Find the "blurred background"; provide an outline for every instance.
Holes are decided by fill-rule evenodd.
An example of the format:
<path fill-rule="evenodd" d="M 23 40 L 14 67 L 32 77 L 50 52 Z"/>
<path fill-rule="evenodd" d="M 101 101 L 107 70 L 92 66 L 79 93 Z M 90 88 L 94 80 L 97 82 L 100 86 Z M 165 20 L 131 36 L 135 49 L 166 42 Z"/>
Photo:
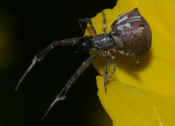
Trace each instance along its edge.
<path fill-rule="evenodd" d="M 77 126 L 112 126 L 112 122 L 101 105 L 97 96 L 96 77 L 97 73 L 91 65 L 76 82 L 76 83 L 71 89 L 66 100 L 61 103 L 58 103 L 51 111 L 45 119 L 41 122 L 41 118 L 50 103 L 58 92 L 64 85 L 69 78 L 80 65 L 88 56 L 88 54 L 77 53 L 70 47 L 58 48 L 50 53 L 41 64 L 36 66 L 23 82 L 22 86 L 17 93 L 14 92 L 14 88 L 18 80 L 29 64 L 33 56 L 38 50 L 43 48 L 53 40 L 61 40 L 67 38 L 75 37 L 83 35 L 83 29 L 81 29 L 78 23 L 78 19 L 86 17 L 92 17 L 105 8 L 111 8 L 116 4 L 116 0 L 89 0 L 85 1 L 81 0 L 59 0 L 59 2 L 46 1 L 48 2 L 40 1 L 24 1 L 20 0 L 16 1 L 7 1 L 13 5 L 13 7 L 0 8 L 0 126 L 44 126 L 53 126 L 57 125 L 70 126 L 76 125 Z"/>

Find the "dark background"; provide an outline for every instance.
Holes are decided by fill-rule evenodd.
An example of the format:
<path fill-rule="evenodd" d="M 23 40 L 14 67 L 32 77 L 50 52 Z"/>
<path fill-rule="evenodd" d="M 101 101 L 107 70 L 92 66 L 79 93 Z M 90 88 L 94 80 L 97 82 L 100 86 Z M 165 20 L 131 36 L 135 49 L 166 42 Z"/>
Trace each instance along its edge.
<path fill-rule="evenodd" d="M 61 103 L 58 103 L 51 111 L 45 119 L 46 120 L 41 121 L 41 117 L 57 93 L 64 85 L 69 78 L 80 65 L 82 61 L 88 57 L 88 54 L 77 53 L 70 47 L 58 48 L 50 53 L 48 57 L 39 65 L 37 65 L 27 77 L 19 91 L 15 94 L 13 90 L 18 80 L 26 68 L 34 54 L 40 49 L 44 47 L 53 40 L 59 40 L 83 35 L 83 30 L 80 28 L 77 20 L 84 17 L 93 17 L 99 12 L 106 8 L 111 8 L 116 4 L 116 0 L 83 0 L 79 1 L 73 0 L 58 0 L 57 2 L 47 1 L 48 2 L 40 1 L 20 1 L 16 1 L 12 3 L 15 7 L 7 8 L 0 8 L 0 20 L 1 26 L 4 26 L 5 32 L 10 39 L 8 43 L 9 48 L 6 48 L 7 55 L 3 57 L 10 57 L 0 68 L 0 126 L 53 126 L 57 125 L 70 126 L 76 125 L 77 126 L 98 126 L 96 125 L 105 126 L 112 126 L 112 122 L 104 110 L 97 96 L 97 90 L 95 77 L 97 74 L 94 68 L 91 65 L 76 82 L 71 89 L 66 100 Z"/>

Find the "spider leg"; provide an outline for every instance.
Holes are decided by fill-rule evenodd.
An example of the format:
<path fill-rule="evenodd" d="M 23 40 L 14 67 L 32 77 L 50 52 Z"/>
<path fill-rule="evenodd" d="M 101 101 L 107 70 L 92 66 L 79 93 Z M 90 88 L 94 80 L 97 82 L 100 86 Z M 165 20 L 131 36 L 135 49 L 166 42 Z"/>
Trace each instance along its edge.
<path fill-rule="evenodd" d="M 72 85 L 79 77 L 88 67 L 91 63 L 94 58 L 98 56 L 101 52 L 101 50 L 97 51 L 95 55 L 90 56 L 87 60 L 85 60 L 82 64 L 77 70 L 71 77 L 62 89 L 56 96 L 56 98 L 52 102 L 49 107 L 44 114 L 42 118 L 43 119 L 46 117 L 49 112 L 57 102 L 64 100 L 65 100 L 66 96 L 67 93 Z"/>
<path fill-rule="evenodd" d="M 110 59 L 109 55 L 108 57 L 107 55 L 105 67 L 104 79 L 105 93 L 107 90 L 106 86 L 111 79 L 116 70 L 117 66 L 117 64 L 116 59 L 113 65 L 113 69 L 111 73 L 110 72 L 110 76 L 109 73 Z"/>
<path fill-rule="evenodd" d="M 103 17 L 103 33 L 106 33 L 106 14 L 103 12 L 102 11 Z"/>
<path fill-rule="evenodd" d="M 110 57 L 108 56 L 107 55 L 105 67 L 104 78 L 104 84 L 105 86 L 108 82 L 108 78 L 109 70 L 110 61 Z"/>
<path fill-rule="evenodd" d="M 54 41 L 43 49 L 36 54 L 33 58 L 31 63 L 27 69 L 19 80 L 15 88 L 15 90 L 16 92 L 19 88 L 22 82 L 26 76 L 36 64 L 42 61 L 48 54 L 51 50 L 55 49 L 55 47 L 60 46 L 73 46 L 79 42 L 82 37 L 76 37 L 78 38 L 74 38 L 57 41 Z"/>
<path fill-rule="evenodd" d="M 82 18 L 84 19 L 79 19 L 79 22 L 80 24 L 86 22 L 84 23 L 89 23 L 90 26 L 94 35 L 95 35 L 96 37 L 97 33 L 93 24 L 90 18 Z"/>
<path fill-rule="evenodd" d="M 117 60 L 115 60 L 114 63 L 113 67 L 113 71 L 111 72 L 111 76 L 116 72 L 117 66 Z"/>
<path fill-rule="evenodd" d="M 110 75 L 109 79 L 111 79 L 113 75 L 116 71 L 117 67 L 117 60 L 116 59 L 114 60 L 113 69 Z"/>
<path fill-rule="evenodd" d="M 104 56 L 106 56 L 105 73 L 104 71 L 104 79 L 105 93 L 107 90 L 106 86 L 111 79 L 116 70 L 117 66 L 117 61 L 115 57 L 113 57 L 109 51 L 105 50 L 104 52 Z M 109 70 L 111 57 L 114 61 L 113 68 L 110 74 L 109 76 Z"/>

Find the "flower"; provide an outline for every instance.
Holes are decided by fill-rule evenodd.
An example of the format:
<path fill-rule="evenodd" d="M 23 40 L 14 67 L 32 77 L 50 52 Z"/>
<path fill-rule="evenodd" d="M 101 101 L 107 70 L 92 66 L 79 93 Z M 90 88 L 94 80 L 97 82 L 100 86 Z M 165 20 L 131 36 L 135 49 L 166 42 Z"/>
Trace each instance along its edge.
<path fill-rule="evenodd" d="M 138 8 L 139 11 L 149 24 L 151 28 L 152 32 L 152 45 L 151 50 L 148 54 L 143 57 L 143 65 L 134 65 L 130 60 L 125 57 L 118 57 L 118 66 L 116 71 L 111 80 L 107 86 L 107 92 L 105 92 L 104 84 L 104 80 L 103 76 L 97 76 L 97 80 L 98 94 L 100 100 L 104 108 L 111 118 L 114 126 L 171 126 L 175 125 L 174 117 L 175 109 L 175 79 L 174 75 L 175 69 L 175 59 L 174 55 L 175 51 L 175 41 L 174 37 L 175 31 L 175 17 L 171 15 L 175 10 L 175 1 L 171 0 L 167 1 L 163 0 L 155 1 L 157 0 L 149 0 L 145 1 L 141 0 L 118 0 L 118 2 L 113 9 L 105 9 L 103 12 L 106 14 L 107 30 L 109 33 L 110 26 L 117 17 L 121 14 L 123 14 L 133 9 L 134 8 Z M 92 21 L 98 34 L 102 33 L 103 23 L 103 18 L 102 13 L 98 13 L 92 20 Z M 105 61 L 104 57 L 100 57 L 95 60 L 93 64 L 97 71 L 102 75 L 104 74 L 104 67 Z M 92 34 L 87 26 L 85 35 L 92 35 Z M 111 64 L 111 70 L 112 68 L 112 62 Z"/>

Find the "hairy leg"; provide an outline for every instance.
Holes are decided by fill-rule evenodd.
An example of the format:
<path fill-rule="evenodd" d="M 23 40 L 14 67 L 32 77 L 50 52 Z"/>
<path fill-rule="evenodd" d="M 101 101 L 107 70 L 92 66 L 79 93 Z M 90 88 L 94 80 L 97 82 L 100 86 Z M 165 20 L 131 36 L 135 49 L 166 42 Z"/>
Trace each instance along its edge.
<path fill-rule="evenodd" d="M 26 76 L 36 64 L 42 61 L 45 57 L 46 55 L 47 57 L 48 53 L 54 49 L 56 48 L 54 47 L 61 46 L 73 46 L 79 42 L 79 40 L 83 37 L 79 37 L 75 38 L 67 39 L 59 41 L 54 41 L 45 48 L 40 51 L 34 56 L 31 63 L 27 69 L 19 80 L 16 87 L 15 86 L 15 90 L 16 92 L 19 88 L 22 82 Z"/>
<path fill-rule="evenodd" d="M 66 96 L 67 93 L 72 85 L 79 77 L 88 67 L 91 63 L 94 58 L 98 56 L 101 52 L 101 50 L 97 51 L 95 55 L 90 56 L 87 60 L 85 60 L 82 64 L 72 76 L 65 85 L 62 89 L 56 96 L 56 97 L 52 103 L 51 103 L 49 107 L 44 114 L 42 118 L 43 119 L 47 116 L 48 112 L 52 109 L 55 104 L 60 101 L 65 100 Z"/>

